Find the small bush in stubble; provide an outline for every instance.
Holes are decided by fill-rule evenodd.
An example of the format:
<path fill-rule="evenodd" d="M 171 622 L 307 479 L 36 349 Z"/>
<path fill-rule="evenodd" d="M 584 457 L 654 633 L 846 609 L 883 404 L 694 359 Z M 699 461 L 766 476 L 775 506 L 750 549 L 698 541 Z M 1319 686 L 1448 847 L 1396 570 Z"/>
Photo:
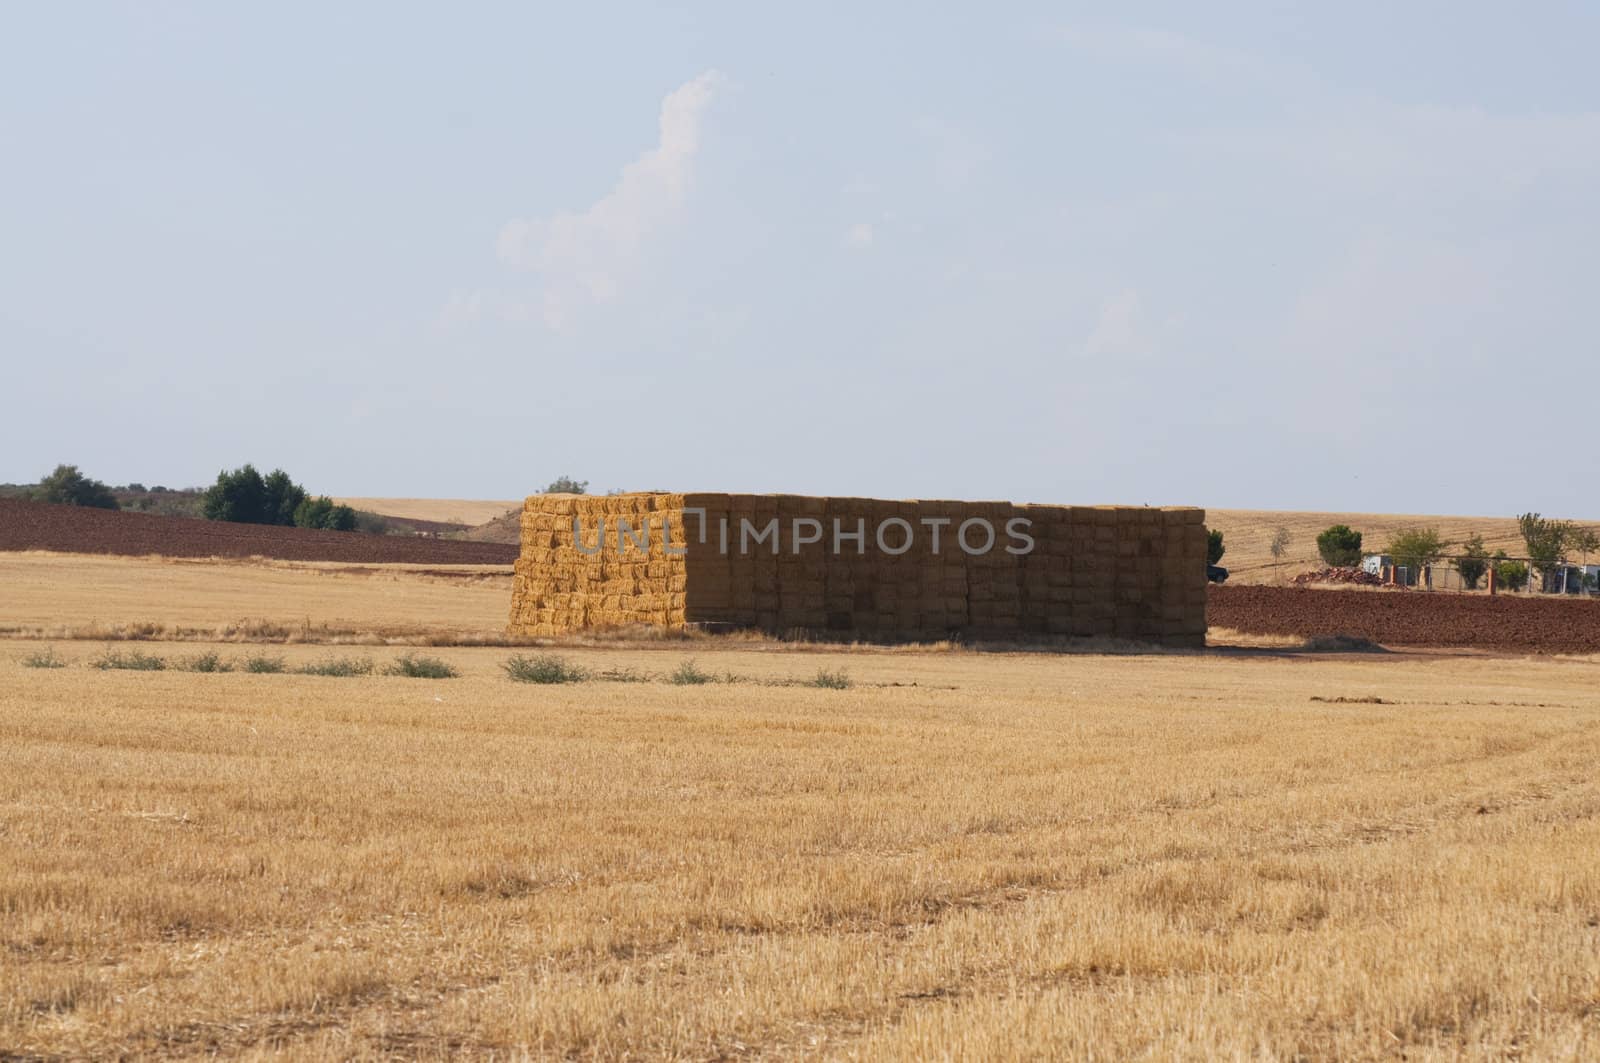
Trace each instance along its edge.
<path fill-rule="evenodd" d="M 109 650 L 91 662 L 91 666 L 101 670 L 159 671 L 166 669 L 166 663 L 163 658 L 134 650 L 126 652 L 113 652 Z"/>
<path fill-rule="evenodd" d="M 205 652 L 185 659 L 177 665 L 181 670 L 200 673 L 226 673 L 234 670 L 234 664 L 214 652 Z"/>
<path fill-rule="evenodd" d="M 566 658 L 554 654 L 520 655 L 511 656 L 502 666 L 512 681 L 539 684 L 556 684 L 581 682 L 589 678 L 588 673 L 580 667 L 570 663 Z M 613 678 L 609 675 L 604 678 Z"/>
<path fill-rule="evenodd" d="M 413 678 L 440 679 L 454 678 L 459 675 L 458 671 L 452 666 L 438 658 L 411 654 L 406 654 L 396 658 L 394 663 L 385 669 L 385 674 Z"/>
<path fill-rule="evenodd" d="M 701 685 L 710 683 L 715 681 L 715 677 L 711 674 L 700 669 L 692 658 L 683 662 L 669 677 L 669 681 L 675 685 Z"/>
<path fill-rule="evenodd" d="M 298 674 L 333 677 L 352 677 L 370 675 L 374 670 L 374 663 L 368 658 L 355 658 L 335 657 L 304 665 L 297 669 Z"/>
<path fill-rule="evenodd" d="M 57 669 L 66 667 L 66 662 L 56 655 L 53 646 L 41 652 L 36 652 L 26 656 L 22 660 L 23 667 L 42 669 Z"/>
<path fill-rule="evenodd" d="M 845 670 L 841 669 L 832 671 L 825 669 L 820 669 L 809 685 L 826 689 L 848 689 L 854 684 Z"/>
<path fill-rule="evenodd" d="M 596 674 L 593 678 L 606 682 L 629 683 L 646 683 L 652 681 L 652 676 L 648 673 L 631 668 L 616 668 L 605 670 Z"/>
<path fill-rule="evenodd" d="M 280 674 L 286 671 L 286 664 L 284 658 L 257 654 L 244 659 L 243 668 L 245 672 L 257 674 Z"/>

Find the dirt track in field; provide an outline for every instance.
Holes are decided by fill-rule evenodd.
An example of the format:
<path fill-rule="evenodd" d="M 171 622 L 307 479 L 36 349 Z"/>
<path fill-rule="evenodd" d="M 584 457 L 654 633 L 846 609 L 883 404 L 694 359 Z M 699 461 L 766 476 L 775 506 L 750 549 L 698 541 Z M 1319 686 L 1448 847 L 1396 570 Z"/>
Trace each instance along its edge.
<path fill-rule="evenodd" d="M 517 547 L 502 544 L 435 539 L 411 536 L 384 536 L 259 525 L 238 524 L 0 499 L 0 551 L 36 550 L 135 556 L 155 555 L 173 557 L 264 557 L 288 560 L 375 563 L 510 565 L 517 557 Z"/>
<path fill-rule="evenodd" d="M 1600 653 L 1600 600 L 1538 597 L 1470 595 L 1445 592 L 1341 590 L 1259 586 L 1217 586 L 1209 591 L 1207 615 L 1208 625 L 1254 635 L 1315 636 L 1338 635 L 1358 637 L 1386 645 L 1469 647 L 1511 652 Z"/>

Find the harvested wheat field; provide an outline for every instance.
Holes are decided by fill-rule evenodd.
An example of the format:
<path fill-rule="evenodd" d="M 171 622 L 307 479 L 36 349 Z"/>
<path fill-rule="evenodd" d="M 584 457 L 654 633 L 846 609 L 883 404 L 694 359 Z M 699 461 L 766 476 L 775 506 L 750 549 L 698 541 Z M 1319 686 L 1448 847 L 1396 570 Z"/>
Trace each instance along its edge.
<path fill-rule="evenodd" d="M 44 645 L 0 642 L 0 1050 L 14 1059 L 281 1054 L 299 1059 L 474 1056 L 577 1058 L 957 1057 L 1593 1058 L 1600 1043 L 1600 663 L 1582 660 L 1170 652 L 1148 656 L 696 650 L 698 684 L 672 684 L 685 650 L 568 650 L 587 681 L 549 686 L 513 683 L 501 669 L 509 649 L 431 649 L 459 678 L 96 670 L 97 645 Z M 113 646 L 179 663 L 209 651 L 237 660 L 267 650 L 291 669 L 347 653 L 388 666 L 396 650 L 149 643 Z M 844 669 L 847 690 L 806 685 Z"/>
<path fill-rule="evenodd" d="M 334 501 L 357 509 L 398 518 L 474 526 L 487 523 L 521 506 L 521 500 L 437 499 L 407 498 L 339 497 Z"/>
<path fill-rule="evenodd" d="M 1363 534 L 1363 549 L 1375 553 L 1381 551 L 1395 533 L 1413 527 L 1437 528 L 1443 538 L 1456 545 L 1472 535 L 1482 535 L 1488 551 L 1503 550 L 1510 556 L 1521 556 L 1527 551 L 1514 517 L 1477 517 L 1252 510 L 1207 509 L 1207 526 L 1223 531 L 1227 553 L 1220 563 L 1230 571 L 1229 584 L 1276 582 L 1308 569 L 1323 567 L 1316 545 L 1316 536 L 1333 524 L 1345 524 Z M 1286 528 L 1291 538 L 1282 562 L 1274 562 L 1269 546 L 1278 527 Z"/>
<path fill-rule="evenodd" d="M 64 639 L 209 639 L 326 642 L 479 642 L 502 639 L 511 583 L 510 566 L 458 565 L 356 564 L 225 558 L 138 558 L 36 552 L 0 553 L 0 636 Z"/>

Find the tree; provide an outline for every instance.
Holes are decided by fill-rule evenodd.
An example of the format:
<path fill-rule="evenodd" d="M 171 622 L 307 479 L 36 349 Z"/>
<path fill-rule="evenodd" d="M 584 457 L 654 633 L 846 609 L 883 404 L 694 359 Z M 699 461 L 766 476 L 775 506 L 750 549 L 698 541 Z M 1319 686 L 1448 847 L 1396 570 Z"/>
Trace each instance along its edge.
<path fill-rule="evenodd" d="M 564 475 L 559 477 L 546 488 L 544 493 L 550 494 L 561 493 L 582 495 L 587 493 L 588 481 L 578 481 Z"/>
<path fill-rule="evenodd" d="M 1493 557 L 1496 583 L 1511 591 L 1520 591 L 1526 587 L 1529 575 L 1528 567 L 1524 562 L 1508 560 L 1504 550 L 1498 550 Z"/>
<path fill-rule="evenodd" d="M 1489 568 L 1490 556 L 1480 534 L 1475 534 L 1462 542 L 1462 555 L 1455 560 L 1454 566 L 1459 574 L 1466 589 L 1475 590 Z"/>
<path fill-rule="evenodd" d="M 293 522 L 296 527 L 341 531 L 354 531 L 358 525 L 356 511 L 348 505 L 337 505 L 326 495 L 303 499 L 294 511 Z"/>
<path fill-rule="evenodd" d="M 1600 550 L 1600 534 L 1592 527 L 1574 526 L 1570 539 L 1570 548 L 1579 552 L 1582 556 L 1582 564 L 1587 565 L 1587 558 L 1589 553 Z"/>
<path fill-rule="evenodd" d="M 203 514 L 207 520 L 258 524 L 273 523 L 265 517 L 266 487 L 263 479 L 251 463 L 234 470 L 219 472 L 216 482 L 206 491 L 203 502 Z"/>
<path fill-rule="evenodd" d="M 215 484 L 205 492 L 202 507 L 203 515 L 209 520 L 288 526 L 296 525 L 296 515 L 308 495 L 284 470 L 276 469 L 264 477 L 249 463 L 236 470 L 220 472 Z"/>
<path fill-rule="evenodd" d="M 1356 565 L 1360 562 L 1362 554 L 1362 534 L 1342 524 L 1327 527 L 1316 539 L 1319 554 L 1327 565 L 1335 567 L 1348 567 Z"/>
<path fill-rule="evenodd" d="M 1413 575 L 1422 569 L 1437 562 L 1450 544 L 1442 540 L 1436 528 L 1408 528 L 1394 534 L 1384 552 L 1390 555 L 1397 567 L 1406 567 Z"/>
<path fill-rule="evenodd" d="M 1286 553 L 1291 542 L 1290 534 L 1287 528 L 1280 525 L 1275 531 L 1269 546 L 1275 565 L 1280 565 L 1283 558 Z"/>
<path fill-rule="evenodd" d="M 118 509 L 119 505 L 115 496 L 107 485 L 100 481 L 85 477 L 75 465 L 61 464 L 41 480 L 34 494 L 37 500 L 45 502 L 95 508 Z"/>
<path fill-rule="evenodd" d="M 299 506 L 307 500 L 307 495 L 303 488 L 293 482 L 289 475 L 281 469 L 275 469 L 263 479 L 263 523 L 286 526 L 296 525 L 295 516 Z"/>
<path fill-rule="evenodd" d="M 1207 560 L 1210 565 L 1218 565 L 1225 553 L 1224 536 L 1222 530 L 1210 529 L 1207 536 Z"/>
<path fill-rule="evenodd" d="M 1543 518 L 1539 513 L 1530 512 L 1518 516 L 1519 529 L 1525 542 L 1529 557 L 1540 574 L 1541 581 L 1547 581 L 1550 575 L 1562 560 L 1569 546 L 1576 536 L 1576 528 L 1569 522 Z"/>

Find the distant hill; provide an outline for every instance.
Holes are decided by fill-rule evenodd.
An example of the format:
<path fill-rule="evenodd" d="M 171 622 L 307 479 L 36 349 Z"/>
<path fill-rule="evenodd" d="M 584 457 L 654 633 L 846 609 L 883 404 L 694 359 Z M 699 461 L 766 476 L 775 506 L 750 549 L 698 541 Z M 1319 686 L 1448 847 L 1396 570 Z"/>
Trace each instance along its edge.
<path fill-rule="evenodd" d="M 360 497 L 337 497 L 335 501 L 356 509 L 406 520 L 473 527 L 485 524 L 513 509 L 520 509 L 522 500 L 483 500 Z"/>
<path fill-rule="evenodd" d="M 1377 554 L 1396 531 L 1416 526 L 1437 528 L 1444 539 L 1457 544 L 1474 534 L 1481 534 L 1490 553 L 1500 548 L 1513 557 L 1527 552 L 1514 517 L 1481 517 L 1216 509 L 1207 511 L 1207 526 L 1223 531 L 1226 553 L 1220 564 L 1230 570 L 1230 584 L 1260 584 L 1274 582 L 1278 576 L 1269 547 L 1277 527 L 1288 528 L 1291 543 L 1280 567 L 1283 578 L 1323 565 L 1316 547 L 1316 537 L 1331 524 L 1346 524 L 1363 535 L 1363 550 Z"/>

